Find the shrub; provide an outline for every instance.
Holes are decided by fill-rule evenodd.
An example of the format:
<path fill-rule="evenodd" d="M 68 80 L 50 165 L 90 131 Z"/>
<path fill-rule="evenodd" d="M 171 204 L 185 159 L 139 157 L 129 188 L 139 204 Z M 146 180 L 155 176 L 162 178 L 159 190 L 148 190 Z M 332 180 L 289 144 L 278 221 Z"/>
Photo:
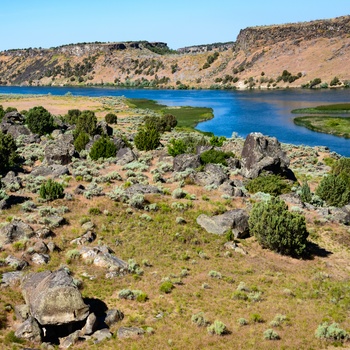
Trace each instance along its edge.
<path fill-rule="evenodd" d="M 260 314 L 255 313 L 251 315 L 251 320 L 255 323 L 264 323 L 264 320 Z"/>
<path fill-rule="evenodd" d="M 341 158 L 334 163 L 332 165 L 332 174 L 339 176 L 341 176 L 347 183 L 350 187 L 350 158 L 346 158 L 344 157 L 342 158 Z"/>
<path fill-rule="evenodd" d="M 57 182 L 56 182 L 51 179 L 49 179 L 41 185 L 39 192 L 41 198 L 51 201 L 59 198 L 63 198 L 64 194 L 64 190 L 62 185 Z"/>
<path fill-rule="evenodd" d="M 186 153 L 187 147 L 187 146 L 184 140 L 182 139 L 171 139 L 168 144 L 168 147 L 167 145 L 169 155 L 173 156 L 174 157 L 178 155 Z"/>
<path fill-rule="evenodd" d="M 330 84 L 330 86 L 333 86 L 338 85 L 339 81 L 340 82 L 338 77 L 335 76 L 331 81 Z"/>
<path fill-rule="evenodd" d="M 174 284 L 170 281 L 164 281 L 160 286 L 160 292 L 168 294 L 172 292 L 171 291 L 174 289 Z"/>
<path fill-rule="evenodd" d="M 33 133 L 40 135 L 42 135 L 50 133 L 54 128 L 54 120 L 52 116 L 44 107 L 40 106 L 31 109 L 27 112 L 25 120 L 28 127 Z"/>
<path fill-rule="evenodd" d="M 79 152 L 80 152 L 85 149 L 85 148 L 87 144 L 90 140 L 90 138 L 88 134 L 84 132 L 80 132 L 75 139 L 74 143 L 75 149 Z"/>
<path fill-rule="evenodd" d="M 170 130 L 177 126 L 177 120 L 175 116 L 171 114 L 166 114 L 161 117 L 161 122 L 163 126 L 164 124 L 164 131 L 172 131 Z"/>
<path fill-rule="evenodd" d="M 325 323 L 320 324 L 317 329 L 315 333 L 316 338 L 328 340 L 346 340 L 349 338 L 349 334 L 344 330 L 339 327 L 339 324 L 335 323 L 329 324 L 327 322 L 323 322 Z"/>
<path fill-rule="evenodd" d="M 91 207 L 90 209 L 89 207 L 89 214 L 92 215 L 101 215 L 102 213 L 102 212 L 99 208 L 95 207 Z"/>
<path fill-rule="evenodd" d="M 264 339 L 269 340 L 276 340 L 280 339 L 280 337 L 277 332 L 272 329 L 266 329 L 268 330 L 264 331 L 263 335 Z"/>
<path fill-rule="evenodd" d="M 312 88 L 317 85 L 321 83 L 322 82 L 320 78 L 316 78 L 310 82 L 309 88 Z"/>
<path fill-rule="evenodd" d="M 64 116 L 63 120 L 69 124 L 73 124 L 72 125 L 77 123 L 78 118 L 81 114 L 82 112 L 78 109 L 71 109 L 73 110 L 68 110 L 68 111 L 67 115 Z"/>
<path fill-rule="evenodd" d="M 213 324 L 207 327 L 207 329 L 208 333 L 217 335 L 221 335 L 220 336 L 228 333 L 228 331 L 226 325 L 222 322 L 218 320 L 215 320 Z"/>
<path fill-rule="evenodd" d="M 284 180 L 280 176 L 276 175 L 266 175 L 262 174 L 256 178 L 249 181 L 246 187 L 249 192 L 252 193 L 262 192 L 267 193 L 273 196 L 277 196 L 283 193 L 287 193 L 291 191 L 291 186 Z"/>
<path fill-rule="evenodd" d="M 150 126 L 151 127 L 143 127 L 139 129 L 137 134 L 135 135 L 134 142 L 135 145 L 138 150 L 142 150 L 147 151 L 156 149 L 159 146 L 160 142 L 160 134 L 158 130 L 154 127 Z"/>
<path fill-rule="evenodd" d="M 101 158 L 106 158 L 115 157 L 117 149 L 114 143 L 107 137 L 103 136 L 95 142 L 92 146 L 89 154 L 91 159 L 93 160 L 97 160 Z"/>
<path fill-rule="evenodd" d="M 241 326 L 248 325 L 248 321 L 244 318 L 239 318 L 238 320 L 238 324 Z"/>
<path fill-rule="evenodd" d="M 226 166 L 227 164 L 226 159 L 230 157 L 232 157 L 235 155 L 231 152 L 224 152 L 219 150 L 213 149 L 206 151 L 201 154 L 200 157 L 202 164 L 210 164 L 208 163 L 217 164 L 222 164 Z"/>
<path fill-rule="evenodd" d="M 218 137 L 219 136 L 212 136 L 210 140 L 211 141 L 209 141 L 212 146 L 221 147 L 226 140 L 226 137 L 222 136 Z"/>
<path fill-rule="evenodd" d="M 0 131 L 0 160 L 1 168 L 5 170 L 10 167 L 14 165 L 15 165 L 16 160 L 18 159 L 17 148 L 15 141 L 11 135 L 9 134 L 5 134 Z"/>
<path fill-rule="evenodd" d="M 199 327 L 203 327 L 208 326 L 210 322 L 207 320 L 206 319 L 203 312 L 199 312 L 199 313 L 192 315 L 191 320 L 194 323 Z"/>
<path fill-rule="evenodd" d="M 300 196 L 301 200 L 305 203 L 310 203 L 312 199 L 312 196 L 310 188 L 307 182 L 304 182 L 301 188 L 301 192 Z"/>
<path fill-rule="evenodd" d="M 79 133 L 84 132 L 92 136 L 96 134 L 97 132 L 97 119 L 94 112 L 92 111 L 87 110 L 85 111 L 84 111 L 78 116 L 76 120 L 76 124 L 75 135 L 79 135 Z"/>
<path fill-rule="evenodd" d="M 308 234 L 305 221 L 305 217 L 288 211 L 288 207 L 283 201 L 273 197 L 269 202 L 265 203 L 262 202 L 254 204 L 248 221 L 251 234 L 253 234 L 262 247 L 267 248 L 282 254 L 299 257 L 306 253 L 306 246 Z"/>
<path fill-rule="evenodd" d="M 331 174 L 324 177 L 321 181 L 316 191 L 316 195 L 317 195 L 329 205 L 339 207 L 346 205 L 350 202 L 350 192 L 347 183 L 341 175 L 338 176 Z"/>
<path fill-rule="evenodd" d="M 117 115 L 116 115 L 113 113 L 108 113 L 105 117 L 105 121 L 109 124 L 117 124 Z"/>

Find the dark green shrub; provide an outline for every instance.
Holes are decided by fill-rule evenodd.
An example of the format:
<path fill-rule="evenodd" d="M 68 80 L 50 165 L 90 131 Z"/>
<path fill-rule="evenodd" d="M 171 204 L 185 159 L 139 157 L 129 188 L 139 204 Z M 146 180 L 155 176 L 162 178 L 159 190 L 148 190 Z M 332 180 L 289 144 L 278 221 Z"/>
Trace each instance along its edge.
<path fill-rule="evenodd" d="M 344 180 L 345 180 L 348 186 L 350 186 L 350 158 L 347 158 L 343 157 L 338 160 L 333 164 L 332 165 L 332 174 L 339 176 Z"/>
<path fill-rule="evenodd" d="M 15 141 L 12 136 L 13 135 L 7 134 L 5 134 L 0 131 L 0 168 L 1 170 L 5 170 L 12 166 L 14 166 L 16 161 L 18 159 L 17 148 Z"/>
<path fill-rule="evenodd" d="M 5 114 L 5 112 L 2 105 L 0 105 L 0 121 L 1 121 Z"/>
<path fill-rule="evenodd" d="M 77 135 L 82 132 L 84 132 L 92 136 L 96 134 L 97 132 L 97 119 L 94 112 L 92 111 L 86 110 L 81 113 L 77 118 L 76 124 L 75 135 Z"/>
<path fill-rule="evenodd" d="M 167 294 L 171 293 L 171 292 L 174 287 L 173 283 L 170 281 L 165 281 L 161 284 L 160 289 L 160 291 Z"/>
<path fill-rule="evenodd" d="M 309 87 L 310 88 L 312 88 L 317 85 L 321 83 L 322 82 L 320 78 L 316 78 L 310 82 Z"/>
<path fill-rule="evenodd" d="M 330 86 L 334 86 L 338 85 L 339 81 L 340 82 L 338 77 L 335 77 L 331 80 L 330 85 Z"/>
<path fill-rule="evenodd" d="M 6 114 L 7 113 L 14 112 L 18 111 L 16 107 L 12 107 L 10 106 L 6 108 L 5 113 Z"/>
<path fill-rule="evenodd" d="M 44 107 L 40 106 L 39 106 L 31 109 L 30 109 L 26 115 L 26 123 L 29 129 L 34 133 L 40 135 L 44 135 L 52 132 L 54 128 L 54 120 L 52 116 Z"/>
<path fill-rule="evenodd" d="M 41 185 L 39 193 L 40 197 L 44 199 L 49 201 L 54 200 L 59 198 L 63 198 L 64 194 L 64 190 L 62 185 L 59 183 L 51 179 L 49 179 Z"/>
<path fill-rule="evenodd" d="M 269 202 L 265 203 L 263 202 L 255 203 L 250 214 L 249 225 L 250 233 L 255 236 L 262 247 L 267 248 L 282 254 L 299 257 L 304 255 L 306 252 L 306 246 L 308 234 L 304 216 L 294 213 L 288 211 L 288 207 L 283 201 L 273 197 Z"/>
<path fill-rule="evenodd" d="M 160 142 L 160 134 L 158 130 L 154 127 L 152 126 L 148 126 L 150 127 L 142 127 L 139 129 L 137 134 L 135 135 L 134 142 L 135 145 L 138 150 L 142 150 L 147 151 L 155 149 L 159 146 Z"/>
<path fill-rule="evenodd" d="M 278 175 L 266 175 L 262 174 L 256 178 L 249 181 L 246 186 L 247 190 L 251 193 L 255 193 L 260 192 L 268 193 L 274 196 L 277 196 L 281 194 L 291 192 L 291 187 L 289 183 L 288 183 Z"/>
<path fill-rule="evenodd" d="M 117 149 L 114 143 L 107 137 L 101 137 L 100 139 L 95 142 L 91 148 L 89 155 L 92 160 L 97 160 L 100 158 L 106 158 L 115 157 Z"/>
<path fill-rule="evenodd" d="M 180 139 L 171 139 L 168 144 L 168 151 L 169 155 L 175 156 L 179 154 L 188 153 L 195 153 L 197 152 L 197 148 L 201 146 L 208 146 L 209 144 L 205 137 L 195 137 L 190 135 Z"/>
<path fill-rule="evenodd" d="M 68 112 L 64 117 L 64 121 L 69 124 L 73 125 L 77 123 L 78 118 L 81 114 L 82 112 L 78 109 L 71 109 L 73 110 L 68 110 Z"/>
<path fill-rule="evenodd" d="M 224 152 L 219 150 L 213 149 L 201 153 L 200 157 L 201 163 L 204 164 L 210 164 L 208 163 L 216 164 L 220 164 L 227 165 L 226 159 L 230 157 L 234 157 L 234 154 L 231 152 Z"/>
<path fill-rule="evenodd" d="M 89 214 L 92 215 L 97 215 L 97 216 L 102 214 L 102 212 L 99 208 L 95 207 L 91 207 L 90 209 L 89 207 Z"/>
<path fill-rule="evenodd" d="M 171 114 L 166 114 L 161 117 L 161 124 L 164 125 L 164 130 L 162 131 L 172 131 L 170 130 L 177 126 L 177 120 L 175 116 Z"/>
<path fill-rule="evenodd" d="M 173 156 L 174 157 L 180 154 L 182 154 L 186 153 L 187 147 L 187 145 L 183 139 L 171 139 L 168 144 L 167 146 L 169 155 Z"/>
<path fill-rule="evenodd" d="M 317 189 L 316 190 L 316 194 L 322 199 L 329 205 L 339 207 L 346 205 L 350 202 L 350 193 L 348 185 L 345 179 L 340 175 L 335 175 L 331 174 L 324 177 L 321 181 Z"/>
<path fill-rule="evenodd" d="M 310 203 L 312 199 L 312 196 L 310 188 L 307 182 L 304 182 L 301 188 L 301 192 L 300 196 L 301 200 L 305 203 Z"/>
<path fill-rule="evenodd" d="M 210 145 L 217 147 L 221 147 L 226 140 L 226 137 L 222 136 L 218 137 L 219 136 L 212 136 L 210 140 Z"/>
<path fill-rule="evenodd" d="M 105 121 L 109 124 L 117 124 L 117 115 L 116 115 L 113 113 L 108 113 L 105 117 Z"/>
<path fill-rule="evenodd" d="M 78 135 L 75 139 L 74 143 L 75 149 L 79 152 L 80 152 L 85 149 L 85 148 L 87 144 L 90 140 L 90 138 L 88 134 L 82 131 Z"/>

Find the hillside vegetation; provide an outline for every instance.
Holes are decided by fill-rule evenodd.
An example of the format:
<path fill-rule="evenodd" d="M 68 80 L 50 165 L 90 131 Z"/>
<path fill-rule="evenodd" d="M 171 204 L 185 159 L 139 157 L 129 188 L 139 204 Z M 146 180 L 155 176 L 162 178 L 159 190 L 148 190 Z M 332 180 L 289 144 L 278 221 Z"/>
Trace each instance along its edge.
<path fill-rule="evenodd" d="M 201 45 L 172 50 L 164 43 L 143 41 L 116 43 L 91 43 L 71 44 L 50 49 L 34 48 L 9 50 L 0 53 L 0 85 L 51 85 L 55 86 L 68 85 L 102 85 L 128 87 L 149 88 L 195 89 L 200 88 L 227 89 L 274 88 L 296 87 L 315 88 L 350 87 L 350 74 L 346 64 L 349 60 L 350 52 L 350 40 L 349 31 L 350 15 L 338 18 L 301 23 L 246 28 L 240 32 L 235 42 Z"/>

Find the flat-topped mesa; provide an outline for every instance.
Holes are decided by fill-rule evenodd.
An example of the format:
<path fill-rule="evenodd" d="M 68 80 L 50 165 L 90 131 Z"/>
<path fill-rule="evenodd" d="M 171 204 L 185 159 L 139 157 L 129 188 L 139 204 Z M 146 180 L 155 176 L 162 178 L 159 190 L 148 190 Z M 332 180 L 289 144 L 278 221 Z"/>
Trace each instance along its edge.
<path fill-rule="evenodd" d="M 237 50 L 249 50 L 250 48 L 266 46 L 287 40 L 294 41 L 297 46 L 300 40 L 311 40 L 321 38 L 332 38 L 350 34 L 350 16 L 343 16 L 332 19 L 287 24 L 251 27 L 241 30 L 237 38 L 236 45 Z"/>
<path fill-rule="evenodd" d="M 64 45 L 57 47 L 53 47 L 49 49 L 39 48 L 34 48 L 20 49 L 8 50 L 1 53 L 6 56 L 19 57 L 17 56 L 32 57 L 39 56 L 46 53 L 61 54 L 78 57 L 88 55 L 92 55 L 103 52 L 104 53 L 108 53 L 114 51 L 122 51 L 128 49 L 139 49 L 137 50 L 147 49 L 153 51 L 158 49 L 165 50 L 170 50 L 167 43 L 159 42 L 137 41 L 129 41 L 125 42 L 121 42 L 105 43 L 100 42 L 90 43 L 81 43 Z"/>
<path fill-rule="evenodd" d="M 231 49 L 235 46 L 235 42 L 227 42 L 223 43 L 216 43 L 210 44 L 196 45 L 180 48 L 176 51 L 182 54 L 193 53 L 199 53 L 211 51 L 215 49 L 215 50 L 220 51 L 225 51 L 229 49 Z"/>

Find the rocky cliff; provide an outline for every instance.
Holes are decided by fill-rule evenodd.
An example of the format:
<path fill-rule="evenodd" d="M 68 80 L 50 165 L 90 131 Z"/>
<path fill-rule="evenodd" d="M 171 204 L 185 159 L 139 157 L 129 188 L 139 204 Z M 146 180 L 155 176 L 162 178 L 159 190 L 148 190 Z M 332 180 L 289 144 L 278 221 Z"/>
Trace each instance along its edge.
<path fill-rule="evenodd" d="M 350 82 L 350 72 L 347 68 L 350 56 L 350 15 L 338 18 L 301 23 L 245 28 L 239 33 L 236 42 L 218 43 L 181 48 L 176 51 L 169 49 L 166 43 L 141 41 L 112 43 L 89 43 L 73 44 L 47 49 L 33 48 L 0 52 L 0 84 L 5 85 L 110 85 L 132 87 L 185 88 L 217 88 L 240 89 L 249 88 L 310 87 L 348 86 Z"/>

